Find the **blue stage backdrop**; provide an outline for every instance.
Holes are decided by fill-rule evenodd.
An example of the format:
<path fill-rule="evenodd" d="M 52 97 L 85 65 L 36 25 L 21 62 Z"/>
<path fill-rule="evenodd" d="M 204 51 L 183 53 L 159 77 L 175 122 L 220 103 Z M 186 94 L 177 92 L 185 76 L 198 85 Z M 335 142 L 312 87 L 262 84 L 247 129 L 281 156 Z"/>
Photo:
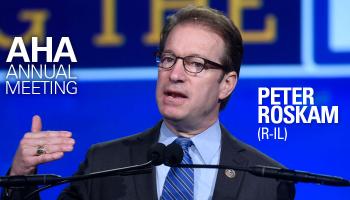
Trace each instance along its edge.
<path fill-rule="evenodd" d="M 10 166 L 18 144 L 24 133 L 30 131 L 31 119 L 36 113 L 42 117 L 44 130 L 71 130 L 76 142 L 74 151 L 65 155 L 62 159 L 39 166 L 39 173 L 53 173 L 65 176 L 73 175 L 91 144 L 131 135 L 151 127 L 161 119 L 155 100 L 155 93 L 157 70 L 153 53 L 157 48 L 160 28 L 166 16 L 187 4 L 208 5 L 221 10 L 233 19 L 242 31 L 245 42 L 245 56 L 240 79 L 227 107 L 221 114 L 220 121 L 239 139 L 255 147 L 290 168 L 338 176 L 350 179 L 349 142 L 350 114 L 350 48 L 349 3 L 339 0 L 306 0 L 284 1 L 262 0 L 231 0 L 224 1 L 216 0 L 173 1 L 167 0 L 131 1 L 113 0 L 85 1 L 53 0 L 49 3 L 41 0 L 20 0 L 2 2 L 0 8 L 0 135 L 0 176 L 5 175 Z M 12 94 L 6 91 L 8 83 L 15 84 L 9 76 L 10 63 L 6 61 L 14 37 L 22 37 L 31 59 L 31 37 L 38 37 L 39 46 L 45 46 L 46 37 L 52 37 L 54 54 L 62 37 L 69 37 L 78 62 L 71 63 L 72 73 L 76 78 L 77 94 Z M 262 87 L 290 87 L 313 88 L 315 105 L 319 107 L 324 106 L 338 106 L 338 123 L 300 123 L 272 125 L 258 123 L 258 89 Z M 350 200 L 350 188 L 324 186 L 299 183 L 297 187 L 297 200 L 321 199 Z M 258 132 L 261 127 L 268 127 L 270 131 L 277 127 L 281 128 L 281 133 L 262 140 Z M 42 199 L 55 199 L 64 186 L 58 186 L 42 193 Z M 39 62 L 33 64 L 45 63 L 45 53 L 41 52 L 39 56 Z M 16 67 L 24 61 L 20 58 L 15 58 L 12 62 Z M 66 68 L 68 61 L 60 60 Z"/>

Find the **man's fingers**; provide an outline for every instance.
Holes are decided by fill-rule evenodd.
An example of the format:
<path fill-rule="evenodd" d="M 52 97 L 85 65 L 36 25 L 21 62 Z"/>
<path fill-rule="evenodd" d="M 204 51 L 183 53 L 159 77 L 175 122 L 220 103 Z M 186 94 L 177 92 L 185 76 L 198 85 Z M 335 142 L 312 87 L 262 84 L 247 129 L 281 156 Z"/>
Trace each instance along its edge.
<path fill-rule="evenodd" d="M 37 132 L 42 134 L 34 134 L 30 132 L 25 134 L 24 137 L 25 138 L 33 138 L 31 139 L 38 138 L 44 138 L 61 137 L 70 138 L 72 135 L 72 133 L 68 131 L 43 131 L 39 132 Z"/>
<path fill-rule="evenodd" d="M 64 145 L 60 144 L 62 145 L 46 145 L 45 144 L 44 149 L 46 153 L 47 154 L 52 154 L 60 152 L 71 152 L 73 149 L 73 145 Z M 37 147 L 28 147 L 23 149 L 23 155 L 26 156 L 30 157 L 33 156 L 37 156 Z"/>
<path fill-rule="evenodd" d="M 31 132 L 36 133 L 36 132 L 40 132 L 42 128 L 42 122 L 40 116 L 36 115 L 34 117 L 33 115 L 32 121 Z"/>
<path fill-rule="evenodd" d="M 34 162 L 36 166 L 37 165 L 39 164 L 48 162 L 59 159 L 62 157 L 63 157 L 64 153 L 62 152 L 55 152 L 57 153 L 48 154 L 44 154 L 40 156 L 36 156 L 32 158 L 33 164 Z"/>
<path fill-rule="evenodd" d="M 51 137 L 53 138 L 43 138 L 39 139 L 35 138 L 34 139 L 30 138 L 24 139 L 26 140 L 21 141 L 21 144 L 24 146 L 35 147 L 49 145 L 73 145 L 75 142 L 75 140 L 71 138 L 55 137 Z"/>
<path fill-rule="evenodd" d="M 49 145 L 51 146 L 47 146 L 46 149 L 47 153 L 51 154 L 59 152 L 69 152 L 73 150 L 73 146 L 71 145 Z"/>

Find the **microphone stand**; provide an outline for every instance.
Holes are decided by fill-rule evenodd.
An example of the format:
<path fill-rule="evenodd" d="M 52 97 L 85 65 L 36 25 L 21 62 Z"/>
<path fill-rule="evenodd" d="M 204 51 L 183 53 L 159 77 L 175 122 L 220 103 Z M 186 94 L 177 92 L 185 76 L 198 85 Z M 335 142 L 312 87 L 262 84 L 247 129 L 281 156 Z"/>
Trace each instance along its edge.
<path fill-rule="evenodd" d="M 230 166 L 226 165 L 213 165 L 191 164 L 175 164 L 173 165 L 169 165 L 170 167 L 187 168 L 205 168 L 226 169 L 230 169 L 239 171 L 248 172 L 256 176 L 284 180 L 288 181 L 292 181 L 295 183 L 301 182 L 310 183 L 315 183 L 324 185 L 337 186 L 350 186 L 350 181 L 339 177 L 325 175 L 321 175 L 302 171 L 292 170 L 281 168 L 260 165 L 249 167 Z"/>
<path fill-rule="evenodd" d="M 98 178 L 109 176 L 125 176 L 143 174 L 152 173 L 152 167 L 162 164 L 163 161 L 165 145 L 160 143 L 155 143 L 157 144 L 152 145 L 147 154 L 148 160 L 146 163 L 130 166 L 89 173 L 90 174 L 78 175 L 63 178 L 57 175 L 51 174 L 41 175 L 19 176 L 14 176 L 0 177 L 0 187 L 8 187 L 30 185 L 46 185 L 41 187 L 27 195 L 24 199 L 29 199 L 39 192 L 54 186 L 69 182 L 73 182 L 78 181 L 89 179 Z"/>
<path fill-rule="evenodd" d="M 66 183 L 71 182 L 79 181 L 88 179 L 99 178 L 110 176 L 125 176 L 143 174 L 151 173 L 152 171 L 153 162 L 152 160 L 142 164 L 125 167 L 107 170 L 89 173 L 90 174 L 72 176 L 63 178 L 58 176 L 56 180 L 52 181 L 53 182 L 49 185 L 44 186 L 32 192 L 24 197 L 25 200 L 31 199 L 34 195 L 42 191 L 52 187 Z"/>
<path fill-rule="evenodd" d="M 172 167 L 187 168 L 203 168 L 226 169 L 230 169 L 240 171 L 247 172 L 256 176 L 277 179 L 287 181 L 291 181 L 295 183 L 301 182 L 312 183 L 335 186 L 350 186 L 350 181 L 339 177 L 324 175 L 315 174 L 307 172 L 287 169 L 268 166 L 257 165 L 255 166 L 238 166 L 218 165 L 196 164 L 181 164 L 182 159 L 183 155 L 183 151 L 181 146 L 174 142 L 165 148 L 164 152 L 164 156 L 163 163 L 168 166 Z"/>

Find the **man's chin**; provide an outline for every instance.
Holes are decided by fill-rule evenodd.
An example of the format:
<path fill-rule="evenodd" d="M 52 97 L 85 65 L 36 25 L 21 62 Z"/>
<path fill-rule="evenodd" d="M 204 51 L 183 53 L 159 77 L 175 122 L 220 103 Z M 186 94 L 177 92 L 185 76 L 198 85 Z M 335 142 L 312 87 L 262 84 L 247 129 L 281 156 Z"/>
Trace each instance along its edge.
<path fill-rule="evenodd" d="M 182 120 L 183 119 L 179 116 L 173 115 L 168 115 L 164 114 L 163 117 L 165 120 L 169 121 L 178 122 Z"/>
<path fill-rule="evenodd" d="M 172 111 L 165 111 L 160 113 L 162 114 L 162 115 L 164 119 L 169 121 L 178 122 L 183 120 L 185 116 L 183 113 Z"/>

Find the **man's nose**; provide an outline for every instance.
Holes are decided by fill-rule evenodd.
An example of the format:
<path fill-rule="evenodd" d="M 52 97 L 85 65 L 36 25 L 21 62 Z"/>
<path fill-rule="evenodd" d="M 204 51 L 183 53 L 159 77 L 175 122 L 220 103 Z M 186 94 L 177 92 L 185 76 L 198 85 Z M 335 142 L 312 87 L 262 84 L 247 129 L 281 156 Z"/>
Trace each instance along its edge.
<path fill-rule="evenodd" d="M 172 69 L 171 70 L 169 78 L 172 82 L 183 82 L 186 78 L 186 74 L 184 66 L 183 60 L 182 58 L 178 58 L 175 63 Z"/>

